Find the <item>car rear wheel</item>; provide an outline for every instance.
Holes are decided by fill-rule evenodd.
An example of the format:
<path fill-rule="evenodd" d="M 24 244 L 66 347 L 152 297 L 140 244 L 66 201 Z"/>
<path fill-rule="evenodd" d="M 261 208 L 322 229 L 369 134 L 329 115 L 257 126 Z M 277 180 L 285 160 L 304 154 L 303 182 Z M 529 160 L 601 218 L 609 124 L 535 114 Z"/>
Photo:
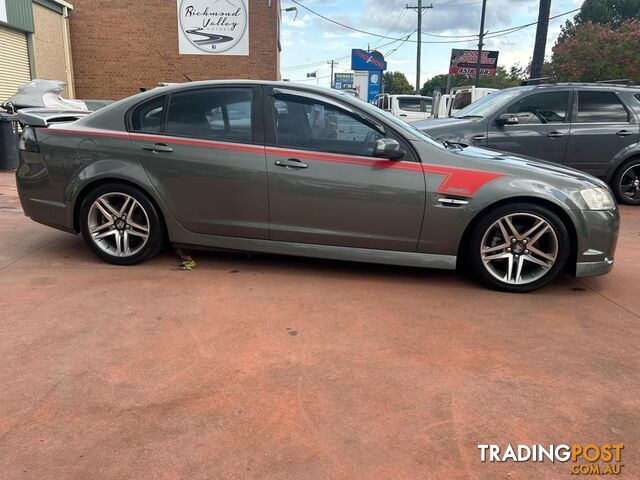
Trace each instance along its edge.
<path fill-rule="evenodd" d="M 618 169 L 612 180 L 612 187 L 619 203 L 634 205 L 640 205 L 640 158 L 636 158 L 631 160 Z"/>
<path fill-rule="evenodd" d="M 108 262 L 120 265 L 132 265 L 152 257 L 161 250 L 163 243 L 163 229 L 157 210 L 144 194 L 129 185 L 119 184 L 105 184 L 91 191 L 82 204 L 80 214 L 80 226 L 83 237 L 96 254 Z"/>
<path fill-rule="evenodd" d="M 552 211 L 536 205 L 523 203 L 503 206 L 496 209 L 481 220 L 474 231 L 471 240 L 471 262 L 480 279 L 491 286 L 500 290 L 514 292 L 526 292 L 542 287 L 554 279 L 563 269 L 568 259 L 570 247 L 570 241 L 567 229 L 561 220 Z"/>

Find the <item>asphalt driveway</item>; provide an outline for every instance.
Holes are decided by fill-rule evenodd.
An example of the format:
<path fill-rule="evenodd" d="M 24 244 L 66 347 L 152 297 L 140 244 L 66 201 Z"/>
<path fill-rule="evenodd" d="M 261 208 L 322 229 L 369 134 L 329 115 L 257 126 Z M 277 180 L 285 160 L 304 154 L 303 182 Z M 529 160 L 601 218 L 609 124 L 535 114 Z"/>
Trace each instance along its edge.
<path fill-rule="evenodd" d="M 424 479 L 571 478 L 568 463 L 481 463 L 477 444 L 625 443 L 622 478 L 640 478 L 640 208 L 624 208 L 616 265 L 611 275 L 579 281 L 566 277 L 542 290 L 524 296 L 486 290 L 456 273 L 292 258 L 194 252 L 197 267 L 191 272 L 179 270 L 176 256 L 170 252 L 137 267 L 112 267 L 95 258 L 78 237 L 35 224 L 23 215 L 16 196 L 13 172 L 2 172 L 0 184 L 0 477 L 8 479 L 233 479 L 239 478 L 306 479 Z"/>

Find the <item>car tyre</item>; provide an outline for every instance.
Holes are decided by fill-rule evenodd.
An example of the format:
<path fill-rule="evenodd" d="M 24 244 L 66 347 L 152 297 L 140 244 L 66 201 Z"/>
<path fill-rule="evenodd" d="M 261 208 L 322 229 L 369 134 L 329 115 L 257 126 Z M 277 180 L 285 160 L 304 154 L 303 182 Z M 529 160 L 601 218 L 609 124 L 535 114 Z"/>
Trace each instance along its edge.
<path fill-rule="evenodd" d="M 523 293 L 537 289 L 549 283 L 562 272 L 569 258 L 570 246 L 570 238 L 566 227 L 561 219 L 551 210 L 534 204 L 518 203 L 501 206 L 490 212 L 479 221 L 471 235 L 468 255 L 471 267 L 479 279 L 489 286 L 502 291 Z"/>
<path fill-rule="evenodd" d="M 612 179 L 611 185 L 618 202 L 622 204 L 635 205 L 640 205 L 640 158 L 636 157 L 628 161 L 617 170 Z"/>
<path fill-rule="evenodd" d="M 144 261 L 156 255 L 162 250 L 164 243 L 164 227 L 157 209 L 144 193 L 129 185 L 117 183 L 108 183 L 100 186 L 91 191 L 82 201 L 79 216 L 80 231 L 85 241 L 99 257 L 110 263 L 120 265 L 133 265 Z"/>

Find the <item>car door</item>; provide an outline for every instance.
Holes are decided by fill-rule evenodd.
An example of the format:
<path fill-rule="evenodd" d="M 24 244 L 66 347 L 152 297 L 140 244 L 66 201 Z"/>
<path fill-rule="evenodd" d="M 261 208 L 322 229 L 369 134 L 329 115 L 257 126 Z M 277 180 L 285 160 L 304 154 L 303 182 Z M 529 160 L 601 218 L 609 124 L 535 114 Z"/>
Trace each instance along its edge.
<path fill-rule="evenodd" d="M 270 240 L 390 250 L 415 251 L 420 233 L 425 201 L 425 184 L 424 175 L 409 145 L 389 130 L 383 135 L 374 124 L 351 106 L 323 96 L 291 89 L 272 89 L 264 98 L 270 209 Z M 394 161 L 372 157 L 375 141 L 385 135 L 395 137 L 408 152 L 402 160 Z"/>
<path fill-rule="evenodd" d="M 571 88 L 554 90 L 532 93 L 515 100 L 505 108 L 499 110 L 494 117 L 489 120 L 487 135 L 487 146 L 491 148 L 534 157 L 563 164 L 571 127 L 569 113 L 572 94 Z M 518 119 L 516 124 L 501 124 L 499 118 L 504 113 Z"/>
<path fill-rule="evenodd" d="M 616 92 L 612 90 L 599 90 L 577 89 L 577 96 L 574 103 L 575 112 L 572 124 L 565 162 L 568 166 L 579 169 L 597 176 L 605 176 L 612 159 L 627 146 L 638 142 L 640 130 L 638 122 L 634 114 L 626 108 L 623 102 Z"/>
<path fill-rule="evenodd" d="M 260 87 L 245 87 L 225 86 L 181 90 L 152 99 L 134 108 L 130 116 L 130 135 L 133 148 L 155 187 L 171 212 L 184 227 L 193 232 L 209 234 L 267 239 L 268 235 L 268 195 L 261 109 Z"/>
<path fill-rule="evenodd" d="M 397 117 L 408 123 L 426 119 L 430 117 L 429 113 L 432 106 L 420 97 L 404 96 L 396 98 L 398 106 L 397 113 Z"/>

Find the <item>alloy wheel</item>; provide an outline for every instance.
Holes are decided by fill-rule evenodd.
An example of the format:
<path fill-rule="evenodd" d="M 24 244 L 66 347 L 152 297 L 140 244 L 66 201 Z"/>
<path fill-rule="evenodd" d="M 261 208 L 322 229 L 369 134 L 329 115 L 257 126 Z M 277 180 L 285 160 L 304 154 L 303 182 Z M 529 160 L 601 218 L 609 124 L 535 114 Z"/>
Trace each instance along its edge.
<path fill-rule="evenodd" d="M 494 277 L 502 282 L 514 285 L 521 285 L 531 283 L 543 277 L 554 265 L 558 259 L 559 245 L 558 238 L 551 224 L 543 218 L 537 215 L 529 213 L 513 213 L 504 216 L 495 221 L 484 233 L 481 243 L 480 251 L 482 263 L 487 271 Z"/>
<path fill-rule="evenodd" d="M 623 196 L 633 201 L 640 201 L 640 164 L 635 164 L 626 169 L 620 178 L 620 190 Z"/>
<path fill-rule="evenodd" d="M 100 196 L 92 204 L 88 213 L 88 229 L 91 239 L 98 248 L 110 255 L 121 257 L 129 257 L 135 255 L 143 249 L 149 239 L 150 225 L 148 214 L 139 202 L 130 195 L 118 192 L 111 192 Z"/>

